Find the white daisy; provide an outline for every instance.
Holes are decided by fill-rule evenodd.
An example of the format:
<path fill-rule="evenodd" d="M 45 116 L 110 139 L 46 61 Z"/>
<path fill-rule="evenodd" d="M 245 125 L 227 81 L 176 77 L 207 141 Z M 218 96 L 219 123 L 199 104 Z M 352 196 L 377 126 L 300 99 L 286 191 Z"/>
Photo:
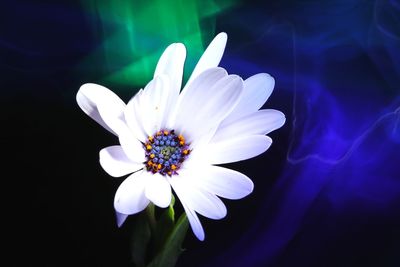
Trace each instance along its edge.
<path fill-rule="evenodd" d="M 243 160 L 259 155 L 268 149 L 273 141 L 266 134 L 282 126 L 286 120 L 284 114 L 275 110 L 259 110 L 270 96 L 274 86 L 274 79 L 267 74 L 262 73 L 253 76 L 244 81 L 238 75 L 228 75 L 226 71 L 218 66 L 225 48 L 227 36 L 224 32 L 215 37 L 198 62 L 190 78 L 180 93 L 186 51 L 183 44 L 175 43 L 169 46 L 162 55 L 157 65 L 153 79 L 126 104 L 110 90 L 97 84 L 83 84 L 77 94 L 77 102 L 83 111 L 109 131 L 118 136 L 120 145 L 106 147 L 100 151 L 100 164 L 109 175 L 119 177 L 130 174 L 121 184 L 115 195 L 114 206 L 118 216 L 118 226 L 122 224 L 128 215 L 140 212 L 151 202 L 162 208 L 168 207 L 171 200 L 171 186 L 182 204 L 194 233 L 199 240 L 204 240 L 204 231 L 196 213 L 212 219 L 220 219 L 226 216 L 226 208 L 219 197 L 230 199 L 241 199 L 253 191 L 253 183 L 247 176 L 239 172 L 215 165 Z"/>

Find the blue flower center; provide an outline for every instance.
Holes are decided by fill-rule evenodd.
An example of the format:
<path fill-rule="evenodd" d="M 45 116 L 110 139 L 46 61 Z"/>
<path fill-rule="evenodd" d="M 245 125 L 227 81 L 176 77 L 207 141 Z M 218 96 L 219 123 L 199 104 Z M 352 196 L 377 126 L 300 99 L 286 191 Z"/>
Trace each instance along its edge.
<path fill-rule="evenodd" d="M 159 173 L 165 176 L 166 175 L 172 176 L 173 174 L 177 174 L 177 172 L 181 166 L 184 161 L 190 153 L 189 144 L 186 144 L 185 139 L 182 135 L 175 134 L 174 130 L 162 130 L 151 136 L 147 140 L 144 146 L 146 153 L 146 169 L 153 173 Z"/>

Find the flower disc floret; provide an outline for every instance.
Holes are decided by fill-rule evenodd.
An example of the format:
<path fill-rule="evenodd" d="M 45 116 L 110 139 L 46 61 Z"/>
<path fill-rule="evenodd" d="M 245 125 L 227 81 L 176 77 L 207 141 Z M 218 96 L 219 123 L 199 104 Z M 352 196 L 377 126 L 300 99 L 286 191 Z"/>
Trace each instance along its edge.
<path fill-rule="evenodd" d="M 148 137 L 147 141 L 143 145 L 145 150 L 146 160 L 146 167 L 147 171 L 154 173 L 159 173 L 164 176 L 166 175 L 171 176 L 177 173 L 182 164 L 187 157 L 190 153 L 189 144 L 186 143 L 185 138 L 181 135 L 175 134 L 174 130 L 162 130 L 157 132 L 152 136 Z"/>

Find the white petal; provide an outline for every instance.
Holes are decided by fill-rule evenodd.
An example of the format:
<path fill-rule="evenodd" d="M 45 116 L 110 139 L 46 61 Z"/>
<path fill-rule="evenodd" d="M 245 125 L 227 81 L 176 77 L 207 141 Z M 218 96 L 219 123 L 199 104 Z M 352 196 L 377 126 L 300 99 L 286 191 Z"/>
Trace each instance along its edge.
<path fill-rule="evenodd" d="M 143 164 L 139 162 L 134 162 L 126 156 L 121 146 L 111 146 L 105 148 L 101 150 L 99 154 L 99 158 L 100 164 L 105 171 L 110 175 L 114 177 L 120 177 L 125 175 L 136 171 L 143 168 Z"/>
<path fill-rule="evenodd" d="M 125 214 L 134 214 L 139 212 L 146 208 L 149 202 L 145 195 L 145 187 L 149 172 L 145 171 L 139 171 L 131 175 L 122 182 L 117 191 L 114 200 L 114 207 L 117 212 Z"/>
<path fill-rule="evenodd" d="M 117 211 L 116 210 L 116 216 L 118 228 L 119 226 L 120 228 L 125 221 L 129 215 L 120 213 Z"/>
<path fill-rule="evenodd" d="M 148 136 L 153 135 L 157 131 L 161 129 L 165 124 L 166 119 L 169 117 L 169 108 L 168 106 L 169 102 L 170 85 L 168 76 L 162 75 L 163 76 L 158 76 L 148 83 L 140 96 L 138 103 L 140 110 L 141 121 L 143 128 Z"/>
<path fill-rule="evenodd" d="M 233 109 L 240 97 L 243 87 L 242 79 L 238 76 L 232 75 L 225 76 L 222 68 L 214 68 L 206 71 L 199 75 L 187 89 L 182 94 L 182 96 L 179 100 L 179 105 L 177 109 L 177 114 L 174 129 L 185 136 L 189 143 L 215 129 L 219 124 Z"/>
<path fill-rule="evenodd" d="M 173 119 L 170 113 L 174 111 L 181 87 L 182 83 L 184 62 L 186 57 L 186 49 L 184 45 L 180 43 L 174 43 L 167 47 L 167 48 L 162 55 L 159 60 L 154 74 L 154 79 L 158 76 L 167 76 L 169 84 L 164 89 L 163 87 L 164 93 L 162 97 L 165 101 L 165 107 L 162 111 L 163 117 L 160 128 L 170 127 Z"/>
<path fill-rule="evenodd" d="M 237 138 L 227 139 L 227 140 L 209 144 L 203 148 L 207 153 L 209 157 L 208 159 L 211 164 L 221 164 L 239 161 L 251 158 L 256 156 L 264 152 L 269 148 L 272 143 L 272 139 L 267 136 L 256 135 L 254 136 L 242 136 Z"/>
<path fill-rule="evenodd" d="M 223 55 L 227 41 L 227 33 L 221 32 L 216 36 L 206 49 L 196 65 L 185 87 L 186 87 L 192 82 L 193 82 L 196 77 L 209 68 L 213 68 L 218 66 Z"/>
<path fill-rule="evenodd" d="M 89 116 L 101 125 L 112 133 L 117 135 L 118 127 L 109 117 L 114 117 L 117 121 L 121 116 L 125 107 L 124 102 L 115 94 L 111 91 L 105 87 L 96 84 L 90 83 L 86 83 L 80 87 L 76 97 L 77 102 L 80 108 Z M 99 111 L 99 105 L 106 107 L 112 112 L 107 117 L 108 120 L 105 120 Z"/>
<path fill-rule="evenodd" d="M 169 117 L 169 111 L 172 105 L 169 100 L 177 101 L 177 93 L 173 100 L 170 96 L 171 91 L 170 84 L 170 80 L 168 76 L 164 75 L 160 75 L 155 78 L 155 85 L 152 92 L 149 96 L 150 96 L 148 103 L 149 105 L 147 111 L 148 112 L 154 113 L 155 120 L 154 123 L 154 130 L 153 134 L 157 131 L 164 128 L 166 121 Z"/>
<path fill-rule="evenodd" d="M 260 73 L 250 77 L 244 81 L 244 88 L 242 96 L 240 100 L 235 108 L 232 112 L 225 120 L 229 123 L 237 119 L 259 110 L 264 104 L 272 93 L 275 83 L 275 79 L 268 74 L 264 73 Z"/>
<path fill-rule="evenodd" d="M 129 158 L 133 161 L 139 163 L 143 163 L 145 160 L 145 152 L 144 148 L 142 144 L 127 127 L 125 131 L 120 131 L 119 137 L 119 141 L 123 150 L 128 158 Z"/>
<path fill-rule="evenodd" d="M 185 197 L 185 188 L 179 183 L 179 179 L 178 181 L 173 181 L 176 179 L 171 179 L 171 184 L 183 207 L 187 216 L 193 232 L 198 239 L 202 241 L 204 240 L 205 236 L 205 234 L 203 228 L 199 219 L 193 208 L 189 207 Z"/>
<path fill-rule="evenodd" d="M 139 103 L 141 95 L 143 92 L 142 88 L 128 103 L 124 111 L 125 121 L 129 128 L 136 137 L 136 138 L 142 142 L 146 142 L 147 136 L 142 125 L 142 116 Z"/>
<path fill-rule="evenodd" d="M 221 141 L 227 138 L 236 137 L 244 135 L 264 135 L 270 133 L 270 132 L 279 128 L 285 123 L 285 116 L 282 112 L 275 110 L 269 109 L 264 110 L 260 110 L 238 119 L 230 123 L 224 120 L 221 124 L 213 137 L 211 142 L 216 142 Z"/>
<path fill-rule="evenodd" d="M 174 187 L 175 191 L 177 186 L 180 191 L 179 196 L 180 200 L 186 204 L 189 208 L 206 217 L 212 219 L 221 219 L 225 217 L 227 213 L 226 207 L 223 203 L 218 197 L 213 194 L 206 191 L 202 188 L 197 186 L 192 180 L 193 178 L 188 175 L 192 172 L 185 172 L 182 169 L 179 176 L 173 176 L 171 179 L 171 183 Z"/>
<path fill-rule="evenodd" d="M 173 114 L 171 114 L 170 124 L 167 126 L 176 130 L 175 120 L 180 119 L 181 114 L 184 110 L 186 106 L 189 106 L 196 102 L 196 99 L 190 96 L 196 94 L 196 91 L 200 91 L 204 88 L 210 88 L 216 84 L 220 80 L 228 75 L 226 71 L 222 68 L 213 68 L 203 73 L 196 79 L 194 81 L 189 87 L 185 87 L 179 96 L 176 107 Z"/>
<path fill-rule="evenodd" d="M 245 175 L 239 172 L 229 169 L 217 166 L 212 166 L 203 166 L 201 171 L 197 172 L 202 174 L 195 176 L 194 182 L 199 186 L 203 188 L 209 192 L 228 199 L 240 199 L 246 196 L 252 192 L 254 187 L 253 182 Z"/>
<path fill-rule="evenodd" d="M 168 179 L 167 178 L 159 174 L 150 174 L 147 181 L 146 186 L 145 193 L 146 197 L 156 205 L 162 208 L 165 208 L 169 206 L 171 201 L 171 189 L 170 185 L 166 179 Z"/>
<path fill-rule="evenodd" d="M 191 226 L 191 228 L 196 237 L 201 241 L 204 241 L 205 237 L 205 235 L 204 230 L 198 217 L 194 210 L 193 210 L 189 208 L 183 203 L 182 204 L 183 206 L 188 219 Z"/>
<path fill-rule="evenodd" d="M 167 47 L 161 56 L 157 64 L 156 71 L 155 69 L 154 78 L 161 75 L 165 75 L 169 76 L 170 80 L 170 84 L 171 92 L 177 97 L 181 88 L 183 73 L 184 62 L 186 57 L 186 50 L 184 45 L 180 43 L 174 43 Z"/>

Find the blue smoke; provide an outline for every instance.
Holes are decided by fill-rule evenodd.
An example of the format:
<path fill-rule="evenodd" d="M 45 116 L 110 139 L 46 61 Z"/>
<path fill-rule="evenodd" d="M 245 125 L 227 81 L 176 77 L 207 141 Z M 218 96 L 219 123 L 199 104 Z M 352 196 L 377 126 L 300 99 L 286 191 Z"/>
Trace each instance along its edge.
<path fill-rule="evenodd" d="M 362 0 L 302 1 L 280 0 L 243 3 L 217 15 L 215 32 L 226 31 L 230 37 L 222 63 L 230 72 L 246 77 L 259 72 L 268 72 L 276 79 L 276 88 L 265 108 L 281 109 L 287 116 L 286 126 L 271 134 L 274 142 L 270 150 L 261 156 L 232 166 L 254 179 L 255 192 L 240 202 L 228 202 L 228 217 L 223 221 L 202 220 L 207 234 L 205 243 L 198 242 L 189 231 L 185 245 L 187 249 L 178 262 L 178 266 L 266 266 L 270 267 L 319 266 L 399 266 L 400 228 L 400 2 L 395 0 Z M 36 261 L 44 265 L 57 262 L 76 266 L 77 262 L 90 266 L 100 265 L 127 266 L 129 262 L 128 237 L 129 228 L 116 229 L 112 203 L 117 184 L 102 173 L 94 156 L 102 146 L 110 141 L 101 128 L 88 120 L 76 106 L 75 95 L 81 83 L 98 81 L 110 74 L 101 64 L 78 65 L 90 54 L 98 48 L 102 39 L 92 27 L 101 24 L 96 14 L 86 12 L 80 1 L 65 1 L 43 4 L 26 1 L 5 1 L 0 29 L 0 62 L 2 89 L 2 105 L 8 112 L 3 116 L 17 134 L 17 141 L 7 142 L 25 172 L 16 179 L 19 188 L 28 191 L 23 207 L 30 203 L 31 208 L 20 221 L 13 217 L 12 223 L 23 222 L 16 232 L 22 231 L 16 242 L 19 254 L 26 241 L 32 242 L 26 258 L 31 266 Z M 104 84 L 121 93 L 125 100 L 131 98 L 130 88 Z M 44 150 L 45 157 L 38 157 L 35 151 Z M 200 26 L 210 25 L 206 17 Z M 6 135 L 14 135 L 13 131 L 5 130 Z M 32 174 L 42 178 L 32 180 Z M 225 1 L 215 1 L 217 6 Z M 22 206 L 13 209 L 20 211 Z"/>
<path fill-rule="evenodd" d="M 302 1 L 292 5 L 276 4 L 260 11 L 241 10 L 241 17 L 252 16 L 259 26 L 242 24 L 238 35 L 248 35 L 245 39 L 257 41 L 246 43 L 228 55 L 224 62 L 231 71 L 238 73 L 268 72 L 275 77 L 277 84 L 273 97 L 266 107 L 281 108 L 290 97 L 294 100 L 286 112 L 288 119 L 286 127 L 290 129 L 285 167 L 270 191 L 259 205 L 258 213 L 250 229 L 244 232 L 239 240 L 213 262 L 213 266 L 224 264 L 228 266 L 369 266 L 375 264 L 388 264 L 393 260 L 389 251 L 399 247 L 399 240 L 393 241 L 399 232 L 400 214 L 399 210 L 400 200 L 400 89 L 399 85 L 400 69 L 400 4 L 396 1 Z M 279 133 L 274 136 L 275 145 L 281 146 Z M 265 179 L 272 179 L 266 174 Z"/>

